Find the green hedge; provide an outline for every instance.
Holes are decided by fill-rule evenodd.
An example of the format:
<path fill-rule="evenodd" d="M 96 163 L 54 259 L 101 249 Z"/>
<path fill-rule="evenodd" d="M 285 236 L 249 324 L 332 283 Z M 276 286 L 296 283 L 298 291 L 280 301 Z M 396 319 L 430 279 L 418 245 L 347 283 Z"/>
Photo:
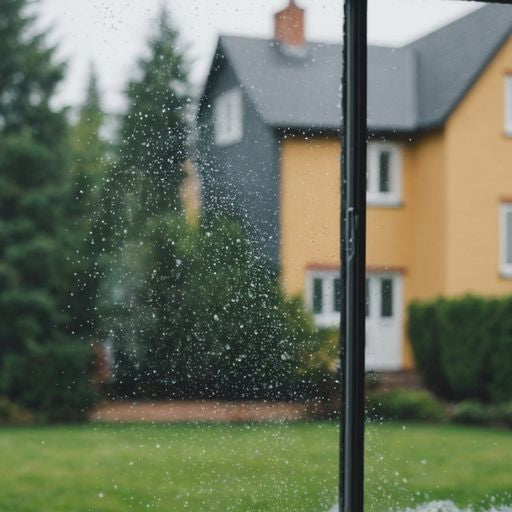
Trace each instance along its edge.
<path fill-rule="evenodd" d="M 9 353 L 3 358 L 0 376 L 0 391 L 12 402 L 30 411 L 41 420 L 63 422 L 85 420 L 91 407 L 93 406 L 96 396 L 90 380 L 94 362 L 94 356 L 90 346 L 75 342 L 54 342 L 40 347 L 33 347 L 21 353 Z"/>
<path fill-rule="evenodd" d="M 368 419 L 377 421 L 390 420 L 418 421 L 425 422 L 437 422 L 445 420 L 447 415 L 443 406 L 432 394 L 425 390 L 406 390 L 399 389 L 387 392 L 377 392 L 369 394 L 366 406 Z"/>
<path fill-rule="evenodd" d="M 415 357 L 416 364 L 423 377 L 426 386 L 442 397 L 451 400 L 469 400 L 500 402 L 512 400 L 512 321 L 512 297 L 489 299 L 469 295 L 461 298 L 412 303 L 409 308 L 409 334 Z"/>

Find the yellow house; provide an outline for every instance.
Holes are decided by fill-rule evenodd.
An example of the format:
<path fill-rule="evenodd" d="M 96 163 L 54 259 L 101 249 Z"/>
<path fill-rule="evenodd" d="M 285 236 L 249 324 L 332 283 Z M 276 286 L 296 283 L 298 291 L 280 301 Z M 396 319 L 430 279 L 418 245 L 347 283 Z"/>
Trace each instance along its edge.
<path fill-rule="evenodd" d="M 412 300 L 473 293 L 487 295 L 512 294 L 512 6 L 490 5 L 478 10 L 402 48 L 369 47 L 368 123 L 369 129 L 367 182 L 368 223 L 367 240 L 367 368 L 394 371 L 413 367 L 414 363 L 406 334 L 407 304 Z M 273 40 L 227 37 L 220 38 L 198 113 L 200 169 L 205 210 L 234 213 L 248 226 L 256 250 L 276 267 L 286 292 L 302 295 L 319 326 L 337 325 L 339 313 L 340 158 L 341 154 L 340 113 L 341 46 L 304 41 L 304 12 L 293 1 L 275 18 L 275 36 Z"/>

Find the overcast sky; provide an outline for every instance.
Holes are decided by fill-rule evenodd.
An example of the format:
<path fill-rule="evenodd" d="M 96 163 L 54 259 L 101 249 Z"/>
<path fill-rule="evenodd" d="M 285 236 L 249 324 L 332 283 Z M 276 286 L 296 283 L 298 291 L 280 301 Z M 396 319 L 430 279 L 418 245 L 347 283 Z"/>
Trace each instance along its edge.
<path fill-rule="evenodd" d="M 272 37 L 273 13 L 285 6 L 289 0 L 38 0 L 39 23 L 43 27 L 52 27 L 50 41 L 58 44 L 60 56 L 69 62 L 67 77 L 59 95 L 59 103 L 75 105 L 81 101 L 89 63 L 93 62 L 97 69 L 106 110 L 119 111 L 123 106 L 122 93 L 124 85 L 133 72 L 137 56 L 143 52 L 145 39 L 154 25 L 156 14 L 163 2 L 167 5 L 176 26 L 182 35 L 183 43 L 189 46 L 189 55 L 193 58 L 192 79 L 199 89 L 206 76 L 218 34 L 228 34 Z M 482 5 L 478 3 L 443 0 L 369 0 L 368 30 L 370 44 L 402 45 Z M 306 9 L 306 35 L 308 39 L 331 41 L 341 40 L 342 20 L 342 0 L 297 0 L 298 5 Z"/>

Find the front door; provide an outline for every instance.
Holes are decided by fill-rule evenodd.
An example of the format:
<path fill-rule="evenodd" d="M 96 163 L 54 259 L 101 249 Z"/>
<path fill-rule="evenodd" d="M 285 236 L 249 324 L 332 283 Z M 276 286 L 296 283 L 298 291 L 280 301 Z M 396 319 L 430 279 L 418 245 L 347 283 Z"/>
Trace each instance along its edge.
<path fill-rule="evenodd" d="M 403 316 L 402 277 L 399 273 L 368 273 L 366 279 L 366 370 L 399 370 L 402 366 L 402 320 Z"/>

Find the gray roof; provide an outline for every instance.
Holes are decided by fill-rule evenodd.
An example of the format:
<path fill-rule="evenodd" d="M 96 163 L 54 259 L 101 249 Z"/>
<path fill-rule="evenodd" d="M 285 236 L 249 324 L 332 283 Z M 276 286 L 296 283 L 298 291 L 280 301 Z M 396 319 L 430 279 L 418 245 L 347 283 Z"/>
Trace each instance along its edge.
<path fill-rule="evenodd" d="M 512 30 L 512 5 L 488 5 L 404 47 L 396 48 L 370 46 L 368 50 L 368 125 L 371 130 L 409 132 L 441 126 Z M 243 88 L 266 123 L 274 127 L 336 129 L 340 126 L 341 112 L 340 88 L 342 48 L 340 44 L 307 43 L 301 52 L 292 53 L 272 40 L 227 36 L 221 36 L 217 52 L 223 52 L 229 61 Z"/>

